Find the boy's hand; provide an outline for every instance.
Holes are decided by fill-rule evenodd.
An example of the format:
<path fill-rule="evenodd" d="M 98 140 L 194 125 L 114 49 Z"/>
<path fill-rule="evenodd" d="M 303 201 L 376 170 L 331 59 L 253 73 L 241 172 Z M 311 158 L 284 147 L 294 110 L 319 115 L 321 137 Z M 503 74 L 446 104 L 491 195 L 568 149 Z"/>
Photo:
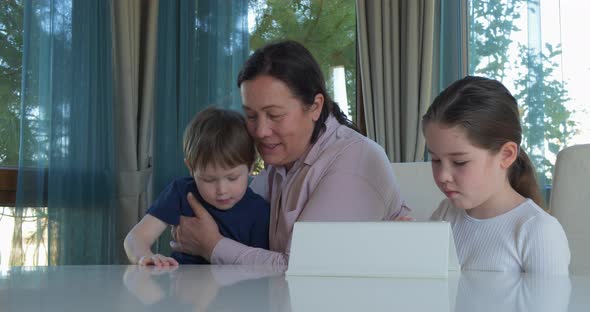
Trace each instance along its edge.
<path fill-rule="evenodd" d="M 148 256 L 144 256 L 139 259 L 138 264 L 142 266 L 146 266 L 151 265 L 158 267 L 178 266 L 179 264 L 176 260 L 170 257 L 167 257 L 160 254 L 153 254 L 155 255 Z"/>
<path fill-rule="evenodd" d="M 195 214 L 195 217 L 187 217 L 181 216 L 179 225 L 173 229 L 173 236 L 175 241 L 169 242 L 173 250 L 203 257 L 210 261 L 211 254 L 216 245 L 223 237 L 220 233 L 218 226 L 213 218 L 203 207 L 193 195 L 191 192 L 187 196 L 188 201 Z"/>

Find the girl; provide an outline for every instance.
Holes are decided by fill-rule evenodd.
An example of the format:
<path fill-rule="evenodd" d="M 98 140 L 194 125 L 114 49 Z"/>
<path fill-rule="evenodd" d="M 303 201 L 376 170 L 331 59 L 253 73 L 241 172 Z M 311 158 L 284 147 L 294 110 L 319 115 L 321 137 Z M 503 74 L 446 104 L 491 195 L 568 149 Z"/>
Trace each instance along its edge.
<path fill-rule="evenodd" d="M 500 82 L 485 78 L 468 76 L 454 83 L 437 96 L 423 118 L 423 130 L 432 162 L 433 176 L 439 188 L 446 196 L 432 216 L 432 220 L 443 220 L 451 223 L 460 264 L 463 270 L 530 272 L 552 274 L 568 274 L 570 255 L 567 238 L 559 222 L 542 209 L 542 201 L 532 165 L 526 153 L 521 147 L 522 132 L 516 100 Z"/>

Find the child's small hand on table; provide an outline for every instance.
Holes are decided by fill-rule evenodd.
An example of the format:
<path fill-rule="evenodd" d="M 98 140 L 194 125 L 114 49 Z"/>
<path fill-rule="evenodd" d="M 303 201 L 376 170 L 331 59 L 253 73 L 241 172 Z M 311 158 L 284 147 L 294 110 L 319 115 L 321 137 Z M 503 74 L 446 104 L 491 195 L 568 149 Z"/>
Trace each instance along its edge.
<path fill-rule="evenodd" d="M 180 265 L 179 264 L 176 260 L 170 257 L 167 257 L 160 254 L 153 254 L 155 255 L 141 257 L 139 261 L 138 260 L 138 264 L 142 266 L 146 266 L 151 265 L 159 267 L 176 266 Z"/>

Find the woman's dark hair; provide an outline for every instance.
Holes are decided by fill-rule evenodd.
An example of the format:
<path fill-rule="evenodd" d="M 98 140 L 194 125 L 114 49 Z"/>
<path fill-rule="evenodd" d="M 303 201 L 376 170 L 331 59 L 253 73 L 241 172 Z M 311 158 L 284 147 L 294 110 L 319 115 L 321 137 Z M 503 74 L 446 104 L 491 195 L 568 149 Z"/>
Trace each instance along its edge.
<path fill-rule="evenodd" d="M 506 88 L 498 81 L 481 77 L 468 76 L 453 83 L 438 95 L 423 117 L 423 131 L 429 123 L 434 122 L 450 126 L 460 126 L 465 129 L 471 144 L 489 150 L 494 153 L 499 152 L 502 146 L 508 142 L 516 142 L 519 150 L 517 158 L 510 168 L 508 177 L 511 185 L 518 193 L 525 197 L 530 198 L 540 206 L 545 207 L 537 182 L 534 168 L 527 154 L 520 146 L 522 138 L 522 128 L 520 122 L 520 116 L 516 100 Z"/>
<path fill-rule="evenodd" d="M 275 43 L 269 44 L 256 50 L 246 61 L 238 76 L 237 85 L 239 88 L 244 81 L 251 80 L 263 75 L 267 75 L 280 80 L 287 85 L 295 97 L 301 101 L 307 106 L 311 106 L 317 94 L 322 94 L 324 98 L 324 104 L 318 120 L 315 124 L 311 139 L 311 143 L 315 142 L 319 136 L 325 129 L 325 122 L 331 113 L 337 119 L 339 123 L 358 131 L 353 122 L 349 120 L 327 93 L 324 78 L 319 65 L 308 50 L 300 43 L 293 41 L 282 41 Z"/>

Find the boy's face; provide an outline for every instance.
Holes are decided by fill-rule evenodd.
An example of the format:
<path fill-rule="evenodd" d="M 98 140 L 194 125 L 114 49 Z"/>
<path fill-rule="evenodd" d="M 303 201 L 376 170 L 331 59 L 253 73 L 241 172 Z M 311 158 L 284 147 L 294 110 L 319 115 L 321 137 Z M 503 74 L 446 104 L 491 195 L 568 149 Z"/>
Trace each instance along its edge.
<path fill-rule="evenodd" d="M 194 178 L 199 192 L 205 201 L 217 208 L 221 210 L 226 210 L 232 208 L 236 203 L 242 199 L 248 187 L 248 176 L 249 170 L 247 165 L 243 164 L 229 169 L 211 165 L 207 165 L 203 170 L 196 169 L 193 173 Z"/>

